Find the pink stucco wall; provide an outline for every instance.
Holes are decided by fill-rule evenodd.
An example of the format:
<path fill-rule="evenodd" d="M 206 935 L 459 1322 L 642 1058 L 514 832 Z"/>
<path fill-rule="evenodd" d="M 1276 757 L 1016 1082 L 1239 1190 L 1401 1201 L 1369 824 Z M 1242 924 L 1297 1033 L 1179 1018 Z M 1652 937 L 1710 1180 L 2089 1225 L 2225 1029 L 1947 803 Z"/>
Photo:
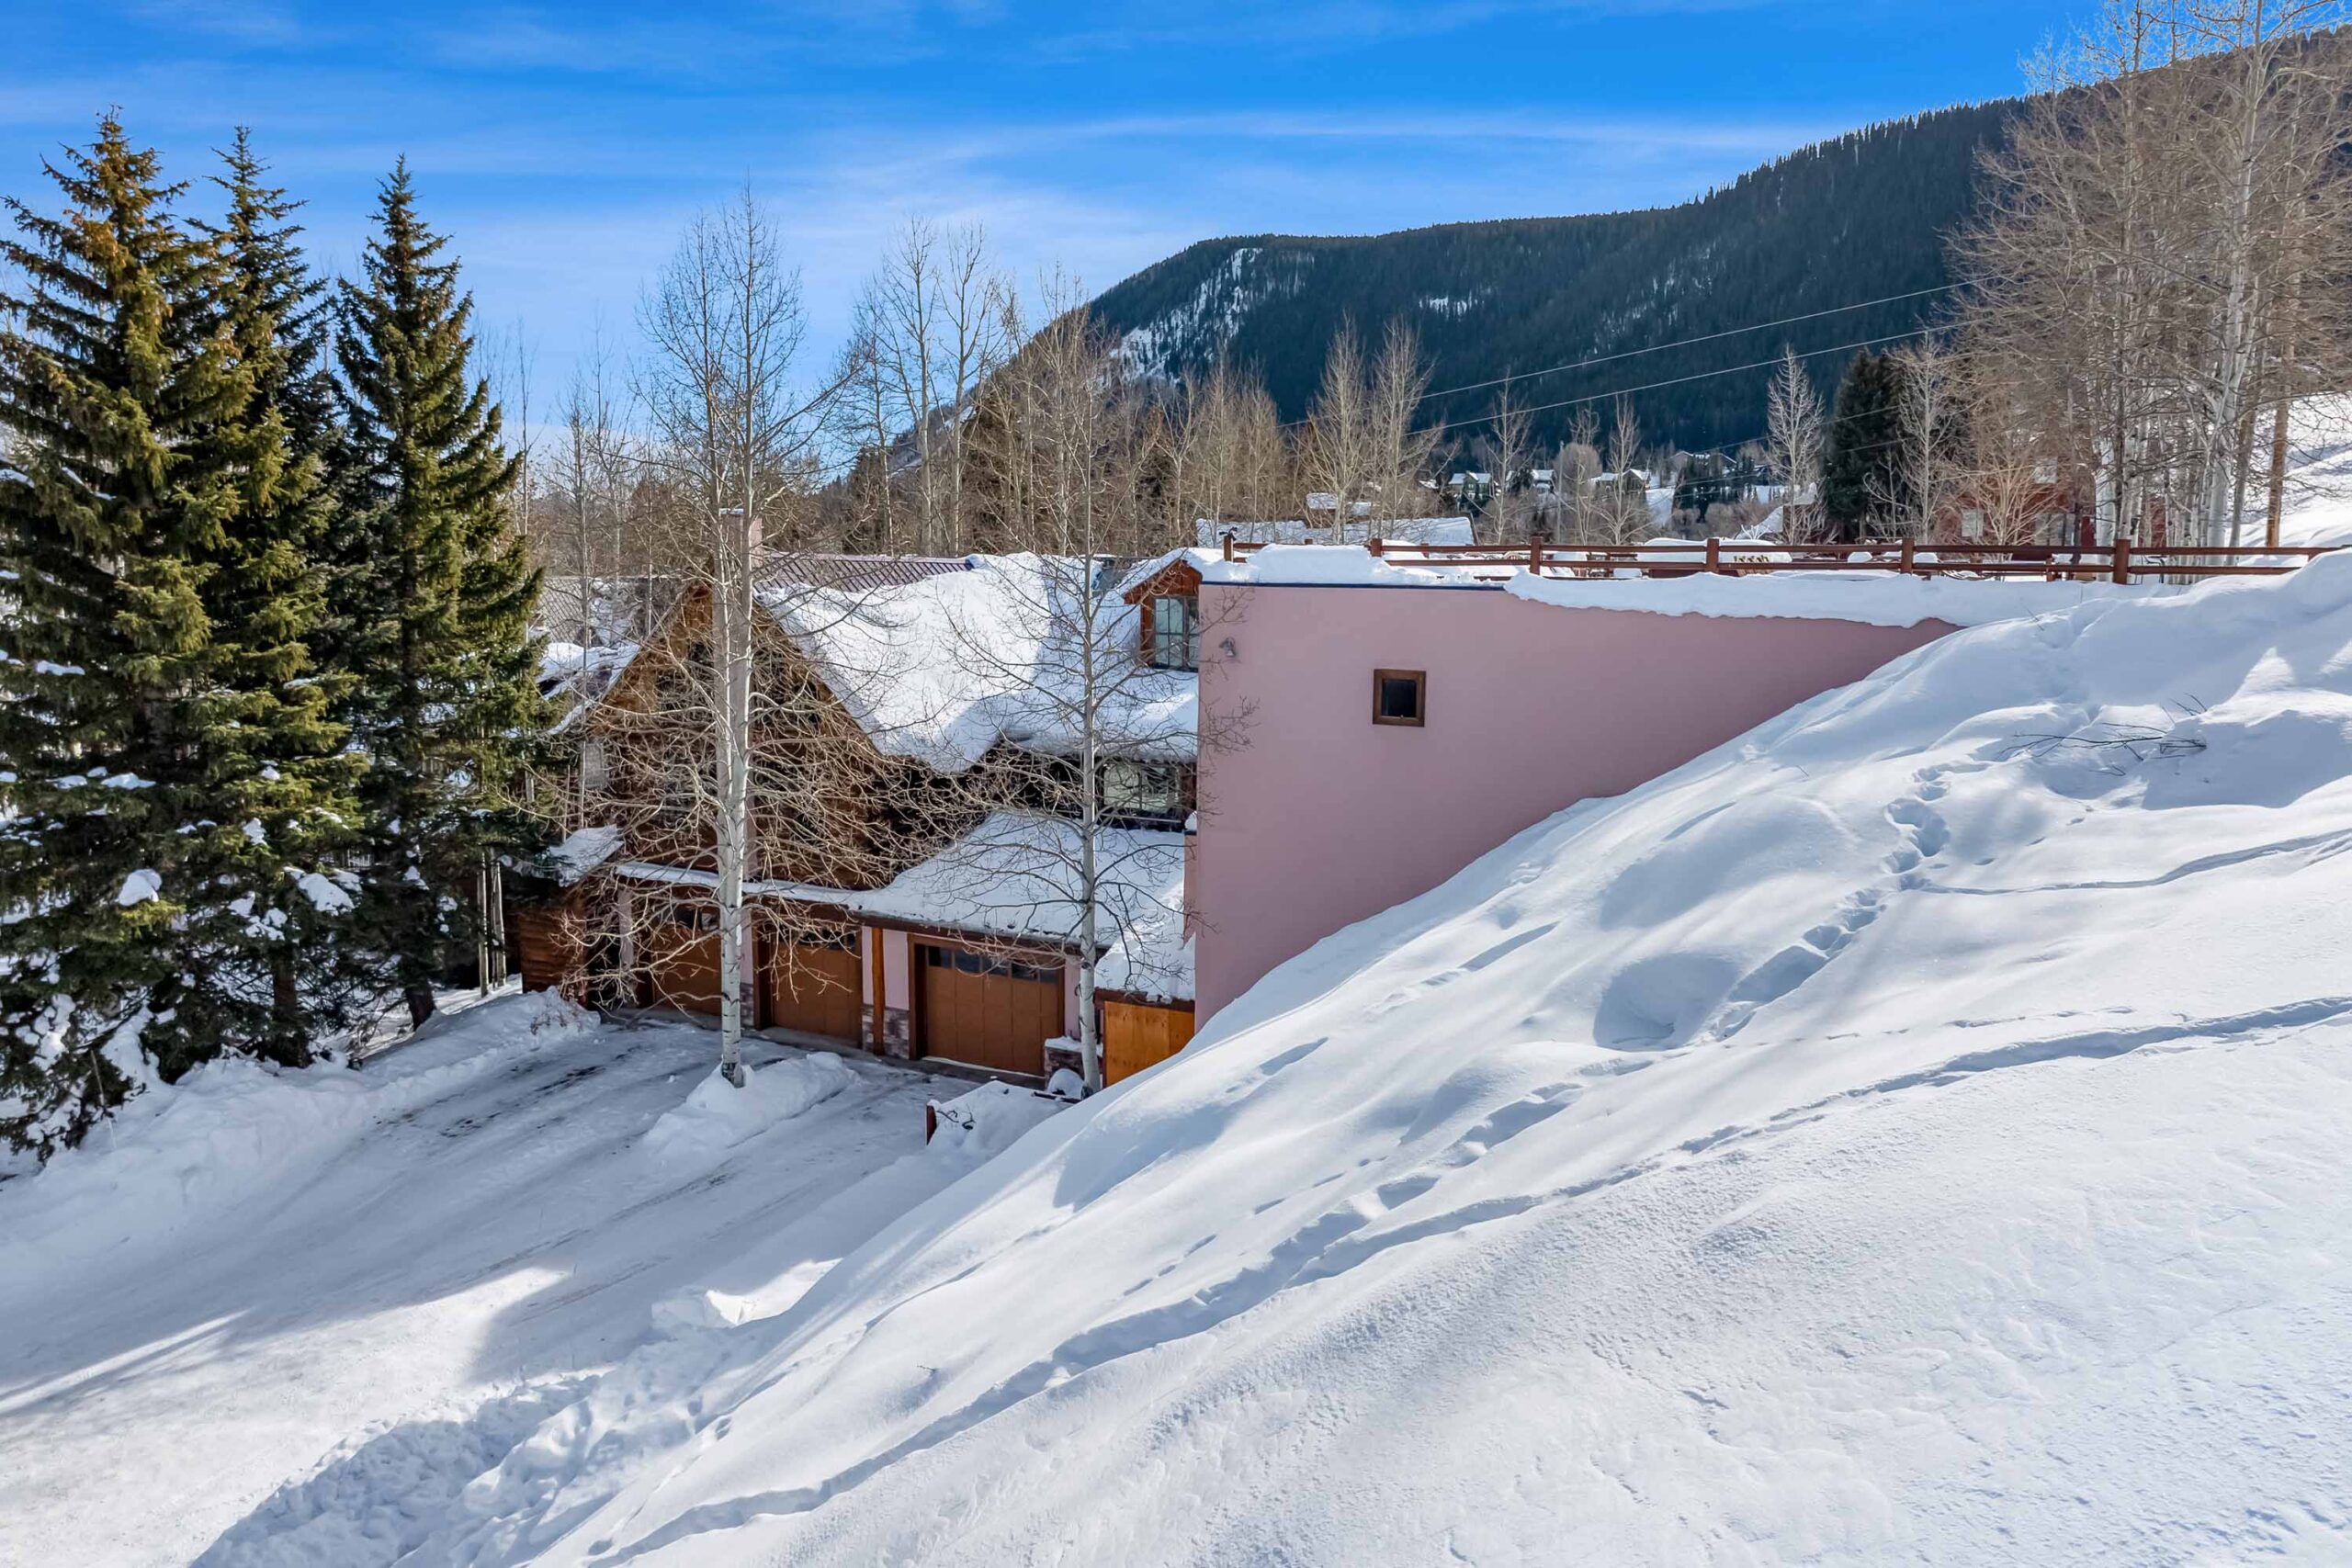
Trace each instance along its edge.
<path fill-rule="evenodd" d="M 1187 898 L 1198 910 L 1196 1003 L 1203 1021 L 1271 969 L 1333 931 L 1427 890 L 1516 832 L 1582 798 L 1618 794 L 1668 771 L 1806 698 L 1851 681 L 1953 628 L 1938 621 L 1898 629 L 1840 621 L 1720 617 L 1551 607 L 1476 588 L 1204 585 L 1201 688 L 1205 735 L 1247 705 L 1251 711 L 1237 744 L 1205 746 L 1200 767 L 1203 807 Z M 1419 728 L 1374 724 L 1372 682 L 1376 667 L 1427 671 L 1427 723 Z"/>

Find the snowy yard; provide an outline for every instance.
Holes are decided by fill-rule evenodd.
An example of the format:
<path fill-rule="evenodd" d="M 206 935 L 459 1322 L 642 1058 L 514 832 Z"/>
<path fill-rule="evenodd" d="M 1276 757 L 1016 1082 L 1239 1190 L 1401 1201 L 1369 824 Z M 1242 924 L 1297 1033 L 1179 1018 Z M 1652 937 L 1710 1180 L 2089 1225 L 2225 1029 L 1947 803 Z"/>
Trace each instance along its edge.
<path fill-rule="evenodd" d="M 754 1040 L 752 1126 L 678 1109 L 707 1075 L 716 1037 L 683 1022 L 598 1027 L 526 998 L 501 998 L 354 1073 L 331 1068 L 279 1079 L 243 1066 L 212 1070 L 158 1115 L 128 1119 L 110 1149 L 64 1158 L 41 1176 L 0 1183 L 0 1562 L 51 1565 L 186 1563 L 258 1508 L 281 1528 L 322 1493 L 269 1500 L 340 1446 L 354 1450 L 325 1479 L 351 1518 L 310 1525 L 314 1560 L 343 1564 L 387 1556 L 402 1517 L 469 1479 L 662 1320 L 672 1334 L 782 1307 L 829 1264 L 973 1163 L 952 1149 L 923 1149 L 923 1104 L 971 1087 L 863 1059 L 842 1062 Z M 363 1552 L 344 1529 L 370 1531 L 379 1548 Z M 214 1561 L 253 1560 L 225 1540 Z"/>

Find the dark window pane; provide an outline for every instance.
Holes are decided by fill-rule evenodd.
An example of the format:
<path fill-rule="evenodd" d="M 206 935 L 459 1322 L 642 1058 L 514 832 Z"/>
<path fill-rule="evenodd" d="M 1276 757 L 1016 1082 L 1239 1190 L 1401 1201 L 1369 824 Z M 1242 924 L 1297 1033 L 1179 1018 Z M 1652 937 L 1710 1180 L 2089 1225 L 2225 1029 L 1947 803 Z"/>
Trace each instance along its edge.
<path fill-rule="evenodd" d="M 1380 716 L 1387 718 L 1408 719 L 1419 717 L 1420 682 L 1408 676 L 1387 676 L 1381 681 Z"/>
<path fill-rule="evenodd" d="M 1165 668 L 1191 669 L 1197 667 L 1197 601 L 1190 596 L 1159 595 L 1153 599 L 1153 644 L 1150 659 L 1155 665 Z"/>

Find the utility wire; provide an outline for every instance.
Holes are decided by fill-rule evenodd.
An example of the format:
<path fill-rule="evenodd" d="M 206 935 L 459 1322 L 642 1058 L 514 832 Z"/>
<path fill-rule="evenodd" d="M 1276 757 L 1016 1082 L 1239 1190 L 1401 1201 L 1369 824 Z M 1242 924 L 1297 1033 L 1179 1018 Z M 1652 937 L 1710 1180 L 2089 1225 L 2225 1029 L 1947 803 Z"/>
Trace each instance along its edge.
<path fill-rule="evenodd" d="M 1526 372 L 1510 372 L 1500 378 L 1422 392 L 1418 402 L 1574 370 L 1577 370 L 1748 333 L 1951 291 L 1960 285 L 1947 284 L 1741 326 L 1661 344 L 1604 355 Z M 1291 429 L 1311 423 L 1311 416 L 1285 423 L 1281 428 Z"/>
<path fill-rule="evenodd" d="M 1514 412 L 1532 413 L 1600 401 L 1722 376 L 1773 367 L 1781 363 L 1781 355 L 1773 358 L 1627 387 L 1520 409 Z M 1932 334 L 1936 328 L 1919 328 L 1905 332 L 1877 336 L 1796 354 L 1801 360 Z M 1489 422 L 1496 416 L 1490 413 L 1425 427 L 1434 434 Z"/>

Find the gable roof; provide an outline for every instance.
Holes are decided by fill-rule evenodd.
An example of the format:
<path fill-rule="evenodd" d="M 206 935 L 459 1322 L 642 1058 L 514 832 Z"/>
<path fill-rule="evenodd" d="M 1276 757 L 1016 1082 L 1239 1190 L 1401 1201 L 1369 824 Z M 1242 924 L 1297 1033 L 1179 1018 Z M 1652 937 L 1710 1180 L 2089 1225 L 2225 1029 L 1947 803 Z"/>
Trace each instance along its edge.
<path fill-rule="evenodd" d="M 759 601 L 880 752 L 916 759 L 943 773 L 961 773 L 1002 741 L 1052 752 L 1074 749 L 1082 738 L 1086 705 L 1081 657 L 1091 645 L 1097 658 L 1122 660 L 1110 681 L 1096 680 L 1096 734 L 1122 755 L 1186 761 L 1195 753 L 1196 681 L 1191 672 L 1141 667 L 1137 612 L 1101 581 L 1113 563 L 1075 558 L 1014 555 L 967 557 L 967 567 L 858 591 L 776 578 L 758 588 Z M 1082 630 L 1082 611 L 1093 601 L 1093 627 Z"/>

